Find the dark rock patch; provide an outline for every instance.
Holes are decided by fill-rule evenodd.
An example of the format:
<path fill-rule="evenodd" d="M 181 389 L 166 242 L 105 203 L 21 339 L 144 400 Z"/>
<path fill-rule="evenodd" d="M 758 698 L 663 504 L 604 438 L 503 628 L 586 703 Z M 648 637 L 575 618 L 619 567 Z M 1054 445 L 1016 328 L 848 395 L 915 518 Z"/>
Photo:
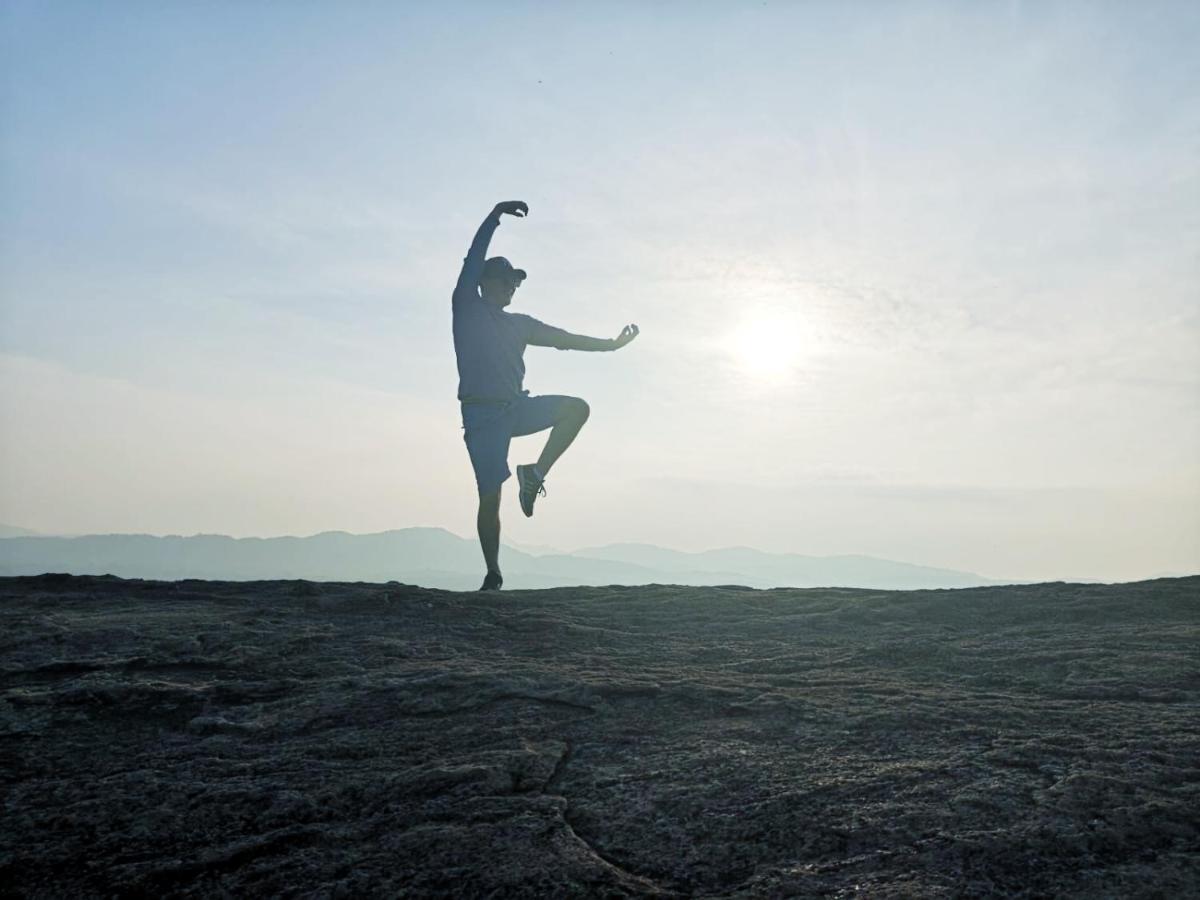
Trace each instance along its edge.
<path fill-rule="evenodd" d="M 908 592 L 653 586 L 462 594 L 391 583 L 145 581 L 53 574 L 0 579 L 0 894 L 31 897 L 693 896 L 1056 897 L 1200 895 L 1200 577 L 1108 586 L 1059 584 Z"/>

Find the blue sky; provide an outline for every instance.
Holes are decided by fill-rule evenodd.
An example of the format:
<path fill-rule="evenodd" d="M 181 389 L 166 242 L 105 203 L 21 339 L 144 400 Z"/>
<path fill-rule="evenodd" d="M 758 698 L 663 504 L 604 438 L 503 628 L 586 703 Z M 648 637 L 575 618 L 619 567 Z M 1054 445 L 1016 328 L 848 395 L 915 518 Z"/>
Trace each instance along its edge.
<path fill-rule="evenodd" d="M 530 272 L 512 307 L 577 332 L 609 337 L 636 321 L 643 336 L 616 355 L 527 351 L 527 388 L 588 398 L 593 419 L 556 469 L 537 517 L 526 521 L 506 492 L 504 539 L 563 547 L 642 540 L 689 550 L 733 544 L 813 554 L 860 552 L 1004 577 L 1133 577 L 1200 570 L 1200 67 L 1195 60 L 1200 14 L 1186 3 L 769 4 L 289 4 L 9 3 L 3 8 L 0 248 L 0 521 L 46 531 L 262 535 L 434 525 L 471 535 L 475 494 L 458 420 L 448 295 L 475 226 L 497 200 L 525 199 L 531 216 L 502 224 L 492 247 Z M 537 457 L 537 439 L 519 440 L 511 463 Z"/>

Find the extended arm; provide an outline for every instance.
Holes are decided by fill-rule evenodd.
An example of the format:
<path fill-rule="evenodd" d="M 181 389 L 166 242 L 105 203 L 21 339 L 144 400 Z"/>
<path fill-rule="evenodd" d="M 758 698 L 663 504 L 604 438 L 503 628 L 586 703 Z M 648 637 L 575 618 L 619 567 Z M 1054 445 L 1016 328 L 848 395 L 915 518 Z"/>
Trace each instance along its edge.
<path fill-rule="evenodd" d="M 520 201 L 508 201 L 496 205 L 478 228 L 463 264 L 453 295 L 455 303 L 464 298 L 478 298 L 478 286 L 491 238 L 500 221 L 501 214 L 506 213 L 520 217 L 528 212 L 528 206 Z"/>
<path fill-rule="evenodd" d="M 564 350 L 601 351 L 610 351 L 619 349 L 627 344 L 638 335 L 637 325 L 627 325 L 616 339 L 605 339 L 575 334 L 531 319 L 533 325 L 526 341 L 531 345 L 553 347 Z"/>

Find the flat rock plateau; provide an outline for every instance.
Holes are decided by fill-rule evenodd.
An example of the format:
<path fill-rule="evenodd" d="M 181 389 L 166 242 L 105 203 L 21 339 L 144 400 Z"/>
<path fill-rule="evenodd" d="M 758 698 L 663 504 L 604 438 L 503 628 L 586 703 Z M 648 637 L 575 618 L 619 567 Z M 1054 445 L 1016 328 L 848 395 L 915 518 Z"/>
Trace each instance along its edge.
<path fill-rule="evenodd" d="M 649 586 L 462 593 L 374 583 L 157 581 L 54 574 L 0 579 L 0 895 L 23 897 L 984 897 L 1200 897 L 1200 576 L 1114 585 L 1050 584 L 925 591 Z"/>

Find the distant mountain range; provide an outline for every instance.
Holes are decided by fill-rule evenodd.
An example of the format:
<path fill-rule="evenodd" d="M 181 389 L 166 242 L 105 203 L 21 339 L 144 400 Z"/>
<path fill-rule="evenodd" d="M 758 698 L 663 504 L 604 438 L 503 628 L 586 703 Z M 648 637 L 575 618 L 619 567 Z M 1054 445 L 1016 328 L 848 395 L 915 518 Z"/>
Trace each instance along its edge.
<path fill-rule="evenodd" d="M 8 525 L 0 524 L 0 538 L 23 536 L 37 536 L 41 533 L 32 530 Z"/>
<path fill-rule="evenodd" d="M 317 581 L 399 582 L 453 590 L 475 590 L 482 580 L 483 565 L 478 544 L 439 528 L 410 528 L 367 534 L 329 531 L 307 537 L 235 538 L 223 535 L 165 536 L 118 534 L 65 537 L 20 535 L 0 537 L 0 576 L 62 572 L 167 580 L 190 578 L 222 580 L 306 579 Z M 820 557 L 768 553 L 747 548 L 731 548 L 689 553 L 643 544 L 615 544 L 567 553 L 532 553 L 505 546 L 501 555 L 506 588 L 542 588 L 579 585 L 641 584 L 742 585 L 753 587 L 853 587 L 895 589 L 953 588 L 1002 583 L 972 573 L 921 566 L 858 555 Z"/>

